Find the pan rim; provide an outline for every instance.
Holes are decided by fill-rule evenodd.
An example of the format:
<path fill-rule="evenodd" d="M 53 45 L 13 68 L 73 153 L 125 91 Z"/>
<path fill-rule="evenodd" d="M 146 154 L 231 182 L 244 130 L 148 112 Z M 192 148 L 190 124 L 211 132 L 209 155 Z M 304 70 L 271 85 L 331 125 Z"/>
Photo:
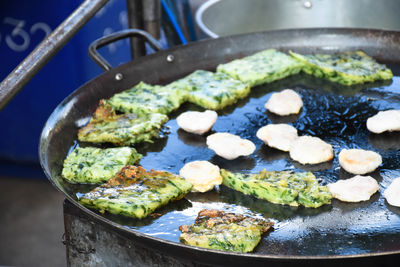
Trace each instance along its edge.
<path fill-rule="evenodd" d="M 48 165 L 46 151 L 47 151 L 45 141 L 49 131 L 52 129 L 52 122 L 55 125 L 53 120 L 59 115 L 59 109 L 63 109 L 73 99 L 75 95 L 79 94 L 87 85 L 97 81 L 102 77 L 113 77 L 118 73 L 125 69 L 127 65 L 133 64 L 131 62 L 127 62 L 108 71 L 92 79 L 75 90 L 60 103 L 51 114 L 45 124 L 40 135 L 39 150 L 39 154 L 40 164 L 46 176 L 53 186 L 55 186 L 72 204 L 92 217 L 103 222 L 108 225 L 125 232 L 132 234 L 138 238 L 145 238 L 159 243 L 201 252 L 208 254 L 243 257 L 247 258 L 262 259 L 287 260 L 318 260 L 341 259 L 351 259 L 373 257 L 399 254 L 400 251 L 390 251 L 366 253 L 361 253 L 345 255 L 287 255 L 244 253 L 227 252 L 195 247 L 164 239 L 148 235 L 116 223 L 106 218 L 83 206 L 74 199 L 58 185 L 52 176 Z M 158 52 L 137 60 L 134 64 L 139 64 L 151 57 L 158 57 L 173 53 L 183 48 L 189 49 L 206 42 L 208 43 L 217 42 L 224 39 L 239 38 L 252 35 L 279 32 L 283 32 L 287 33 L 303 31 L 307 32 L 320 31 L 344 33 L 352 33 L 352 31 L 367 33 L 379 33 L 394 34 L 400 36 L 400 31 L 392 31 L 371 29 L 335 28 L 309 28 L 305 29 L 295 29 L 268 31 L 262 32 L 241 34 L 213 39 L 202 40 L 198 42 L 175 47 L 168 50 Z"/>

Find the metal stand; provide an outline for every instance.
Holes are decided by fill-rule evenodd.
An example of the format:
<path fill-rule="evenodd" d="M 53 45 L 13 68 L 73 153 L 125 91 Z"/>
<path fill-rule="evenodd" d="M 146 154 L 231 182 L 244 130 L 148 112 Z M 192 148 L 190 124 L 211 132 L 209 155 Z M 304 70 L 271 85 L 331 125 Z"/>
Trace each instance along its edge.
<path fill-rule="evenodd" d="M 185 259 L 185 251 L 182 250 L 181 254 L 170 251 L 166 248 L 164 253 L 162 248 L 153 248 L 146 246 L 145 241 L 141 242 L 126 233 L 121 233 L 118 228 L 108 225 L 85 213 L 76 207 L 66 199 L 63 206 L 64 210 L 65 240 L 68 266 L 127 266 L 192 267 L 200 267 L 215 266 Z M 232 261 L 235 262 L 234 258 L 216 266 L 248 266 L 249 262 L 252 266 L 263 266 L 278 267 L 283 266 L 302 267 L 317 266 L 370 267 L 380 266 L 385 267 L 397 267 L 400 257 L 397 255 L 387 255 L 376 257 L 368 257 L 341 259 L 320 259 L 300 260 L 292 259 L 284 260 L 274 259 L 258 261 L 251 260 L 247 263 L 240 260 L 232 265 Z M 212 255 L 199 259 L 205 262 L 210 261 Z"/>
<path fill-rule="evenodd" d="M 64 209 L 65 241 L 68 266 L 143 266 L 194 267 L 207 266 L 168 255 L 159 251 L 150 249 L 139 244 L 141 243 L 132 241 L 127 235 L 120 235 L 117 230 L 113 229 L 84 213 L 67 200 L 65 200 L 63 205 Z"/>

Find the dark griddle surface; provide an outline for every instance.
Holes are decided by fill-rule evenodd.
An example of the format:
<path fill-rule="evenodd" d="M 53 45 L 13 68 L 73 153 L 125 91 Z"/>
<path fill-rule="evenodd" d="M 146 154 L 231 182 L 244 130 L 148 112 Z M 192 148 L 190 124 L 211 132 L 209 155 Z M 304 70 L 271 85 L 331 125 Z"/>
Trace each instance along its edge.
<path fill-rule="evenodd" d="M 366 119 L 381 110 L 400 109 L 400 77 L 396 76 L 392 81 L 381 82 L 351 87 L 342 86 L 305 75 L 296 75 L 274 83 L 253 88 L 250 96 L 219 112 L 219 117 L 211 132 L 229 132 L 251 140 L 256 144 L 256 151 L 251 156 L 229 161 L 215 155 L 205 144 L 206 136 L 193 135 L 180 130 L 174 118 L 182 112 L 188 110 L 202 110 L 197 106 L 186 104 L 173 114 L 163 131 L 163 137 L 152 144 L 136 145 L 139 152 L 146 154 L 140 163 L 145 169 L 166 170 L 177 174 L 185 163 L 195 160 L 207 160 L 231 171 L 255 173 L 265 168 L 269 170 L 313 171 L 322 184 L 353 177 L 340 168 L 337 155 L 344 148 L 360 148 L 375 151 L 382 155 L 383 163 L 378 170 L 371 174 L 379 182 L 380 192 L 373 195 L 369 201 L 358 203 L 344 203 L 333 199 L 332 205 L 326 205 L 317 209 L 301 207 L 297 208 L 273 204 L 266 201 L 247 196 L 223 186 L 204 194 L 190 194 L 184 199 L 161 209 L 162 216 L 158 218 L 148 218 L 140 221 L 129 218 L 105 214 L 105 217 L 127 227 L 152 236 L 172 241 L 179 242 L 179 225 L 192 224 L 199 210 L 206 208 L 213 208 L 265 217 L 275 221 L 275 230 L 267 234 L 253 253 L 257 254 L 307 256 L 354 255 L 374 253 L 383 253 L 400 250 L 400 209 L 387 204 L 383 196 L 383 191 L 390 183 L 393 178 L 400 176 L 400 133 L 394 133 L 377 135 L 369 133 L 365 125 Z M 291 160 L 288 154 L 268 147 L 256 138 L 256 131 L 261 127 L 271 123 L 289 123 L 298 129 L 300 135 L 311 135 L 319 137 L 333 145 L 335 156 L 333 161 L 321 164 L 304 166 Z M 272 93 L 287 88 L 292 88 L 300 94 L 305 105 L 299 115 L 282 117 L 266 112 L 264 104 Z M 77 192 L 85 192 L 93 187 L 81 186 L 70 187 L 72 196 Z M 389 66 L 395 70 L 397 66 Z"/>

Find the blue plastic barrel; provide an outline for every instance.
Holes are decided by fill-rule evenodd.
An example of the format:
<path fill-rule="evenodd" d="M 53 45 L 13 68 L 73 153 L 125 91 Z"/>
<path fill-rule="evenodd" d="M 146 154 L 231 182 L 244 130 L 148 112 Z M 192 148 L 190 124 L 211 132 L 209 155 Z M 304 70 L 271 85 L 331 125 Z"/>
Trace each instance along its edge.
<path fill-rule="evenodd" d="M 41 130 L 50 114 L 61 101 L 74 90 L 89 80 L 102 73 L 101 69 L 89 59 L 87 48 L 92 41 L 104 35 L 127 28 L 126 1 L 116 0 L 111 0 L 27 85 L 0 113 L 0 176 L 25 177 L 45 177 L 39 165 L 38 152 L 38 146 Z M 0 1 L 0 79 L 2 80 L 53 30 L 70 14 L 77 8 L 82 1 L 60 0 L 56 1 L 50 0 L 37 1 L 27 0 L 15 0 L 13 1 Z M 101 54 L 115 66 L 131 59 L 127 39 L 101 49 Z"/>

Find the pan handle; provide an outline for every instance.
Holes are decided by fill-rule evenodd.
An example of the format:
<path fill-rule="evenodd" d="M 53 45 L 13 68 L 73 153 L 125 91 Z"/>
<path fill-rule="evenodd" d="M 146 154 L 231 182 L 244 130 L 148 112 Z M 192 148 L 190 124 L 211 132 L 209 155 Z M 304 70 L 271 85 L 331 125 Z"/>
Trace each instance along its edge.
<path fill-rule="evenodd" d="M 98 53 L 98 49 L 109 44 L 128 37 L 137 37 L 144 38 L 148 42 L 151 47 L 157 51 L 162 50 L 162 47 L 158 41 L 148 33 L 144 31 L 136 29 L 130 29 L 126 30 L 120 31 L 100 38 L 91 43 L 89 47 L 89 55 L 93 61 L 99 65 L 104 71 L 108 71 L 112 69 L 112 66 Z"/>

